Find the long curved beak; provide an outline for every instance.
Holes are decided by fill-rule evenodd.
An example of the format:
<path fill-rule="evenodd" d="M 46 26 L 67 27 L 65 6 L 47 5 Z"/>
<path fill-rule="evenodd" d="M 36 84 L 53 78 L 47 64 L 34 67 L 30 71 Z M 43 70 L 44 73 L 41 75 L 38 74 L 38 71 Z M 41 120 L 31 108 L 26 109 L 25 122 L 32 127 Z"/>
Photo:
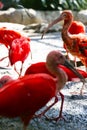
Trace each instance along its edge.
<path fill-rule="evenodd" d="M 42 40 L 44 35 L 48 30 L 48 29 L 52 27 L 54 25 L 64 19 L 60 16 L 61 17 L 59 17 L 49 24 L 48 26 L 44 31 L 41 37 Z"/>
<path fill-rule="evenodd" d="M 84 83 L 85 83 L 85 79 L 75 68 L 68 60 L 65 60 L 64 66 L 65 66 L 75 73 L 75 74 L 79 79 L 80 77 L 80 80 Z"/>

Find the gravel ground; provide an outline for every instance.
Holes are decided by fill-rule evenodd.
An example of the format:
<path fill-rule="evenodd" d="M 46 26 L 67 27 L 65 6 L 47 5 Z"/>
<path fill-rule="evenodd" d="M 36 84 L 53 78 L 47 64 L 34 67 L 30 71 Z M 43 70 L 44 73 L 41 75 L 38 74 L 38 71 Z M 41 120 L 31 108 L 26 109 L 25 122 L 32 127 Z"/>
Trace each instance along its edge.
<path fill-rule="evenodd" d="M 62 91 L 65 97 L 63 111 L 63 115 L 66 120 L 65 122 L 63 119 L 62 119 L 57 122 L 56 122 L 53 120 L 47 120 L 45 117 L 37 118 L 32 119 L 27 129 L 28 130 L 67 130 L 87 130 L 87 89 L 85 84 L 85 86 L 83 95 L 80 95 L 80 90 L 82 86 L 82 83 L 80 82 L 68 82 Z M 49 51 L 54 50 L 61 50 L 64 54 L 65 52 L 65 50 L 63 48 L 63 44 L 61 38 L 60 33 L 55 33 L 47 34 L 43 37 L 45 38 L 41 40 L 41 34 L 37 34 L 33 35 L 28 33 L 25 34 L 31 38 L 31 45 L 32 55 L 32 59 L 29 57 L 24 66 L 24 72 L 26 68 L 26 67 L 33 63 L 41 61 L 45 61 L 45 59 Z M 22 124 L 19 118 L 13 119 L 4 118 L 0 117 L 0 130 L 17 130 L 22 129 Z M 46 113 L 50 118 L 53 117 L 58 116 L 61 102 L 61 99 L 58 95 L 59 99 L 58 103 L 54 106 Z M 15 72 L 14 73 L 13 68 L 10 68 L 10 70 L 4 71 L 5 70 L 0 70 L 0 76 L 5 75 L 3 74 L 8 74 L 16 78 L 17 76 Z M 8 54 L 7 50 L 5 50 L 4 46 L 1 45 L 0 48 L 0 57 L 2 53 L 3 55 L 3 56 Z M 7 64 L 7 60 L 3 61 L 5 62 L 0 63 L 0 65 L 4 65 L 5 66 Z M 48 105 L 54 101 L 54 99 L 53 99 L 46 105 Z M 79 94 L 72 94 L 72 92 L 76 92 Z M 4 53 L 5 52 L 7 53 Z"/>

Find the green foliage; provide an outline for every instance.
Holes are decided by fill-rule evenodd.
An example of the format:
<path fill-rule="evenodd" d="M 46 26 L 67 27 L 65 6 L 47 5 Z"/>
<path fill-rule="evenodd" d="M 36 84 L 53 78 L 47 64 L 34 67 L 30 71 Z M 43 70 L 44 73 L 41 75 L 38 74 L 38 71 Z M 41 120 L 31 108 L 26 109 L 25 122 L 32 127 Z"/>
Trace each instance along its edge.
<path fill-rule="evenodd" d="M 36 10 L 61 10 L 68 9 L 78 11 L 83 9 L 87 9 L 87 0 L 2 0 L 2 1 L 4 4 L 4 9 L 6 9 L 10 7 L 17 7 L 17 4 L 21 4 L 22 5 L 26 8 L 32 8 Z"/>
<path fill-rule="evenodd" d="M 60 10 L 69 9 L 78 11 L 84 9 L 86 9 L 87 7 L 87 0 L 36 0 L 38 1 L 34 0 L 20 0 L 20 5 L 21 3 L 24 7 L 28 8 L 32 8 L 38 10 Z"/>
<path fill-rule="evenodd" d="M 15 7 L 17 4 L 16 0 L 1 0 L 1 1 L 4 5 L 3 10 L 8 9 L 10 7 Z"/>

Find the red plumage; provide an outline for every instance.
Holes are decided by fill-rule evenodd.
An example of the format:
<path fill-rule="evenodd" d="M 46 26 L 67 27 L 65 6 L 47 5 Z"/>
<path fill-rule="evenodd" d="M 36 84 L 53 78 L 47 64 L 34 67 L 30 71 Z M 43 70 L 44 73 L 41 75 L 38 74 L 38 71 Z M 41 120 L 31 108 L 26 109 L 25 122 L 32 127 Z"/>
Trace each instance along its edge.
<path fill-rule="evenodd" d="M 36 74 L 41 73 L 45 73 L 49 74 L 54 77 L 56 77 L 54 75 L 50 73 L 46 67 L 46 63 L 44 62 L 40 62 L 33 64 L 27 68 L 26 73 L 25 71 L 25 75 L 31 74 L 35 74 L 38 73 Z M 58 68 L 62 69 L 67 75 L 68 79 L 68 81 L 72 81 L 74 78 L 78 78 L 76 74 L 73 73 L 75 72 L 73 72 L 68 68 L 62 65 L 58 65 Z M 87 73 L 85 71 L 78 69 L 76 70 L 82 75 L 83 75 L 84 78 L 87 78 Z"/>
<path fill-rule="evenodd" d="M 23 63 L 21 64 L 23 65 L 24 62 L 27 58 L 29 54 L 30 50 L 30 46 L 29 42 L 30 44 L 30 39 L 28 37 L 22 36 L 19 32 L 12 30 L 7 29 L 6 27 L 2 27 L 1 29 L 0 27 L 0 43 L 5 45 L 6 46 L 8 50 L 9 56 L 7 56 L 1 59 L 0 61 L 1 61 L 8 57 L 11 65 L 15 65 L 16 62 L 20 61 Z M 14 69 L 19 75 L 20 76 L 22 72 L 23 67 L 22 65 L 21 67 L 20 72 L 19 74 L 18 71 L 17 71 L 15 66 Z"/>
<path fill-rule="evenodd" d="M 64 20 L 64 23 L 61 35 L 64 43 L 65 45 L 66 50 L 67 48 L 67 52 L 71 53 L 72 55 L 78 57 L 85 66 L 87 67 L 87 54 L 86 56 L 87 52 L 87 36 L 85 35 L 83 34 L 85 33 L 73 34 L 73 35 L 68 33 L 68 31 L 70 27 L 73 20 L 73 16 L 72 12 L 68 10 L 64 10 L 57 19 L 50 23 L 46 29 L 45 30 L 42 36 L 43 38 L 43 36 L 47 31 L 51 26 L 52 28 L 52 26 L 60 21 Z"/>
<path fill-rule="evenodd" d="M 76 75 L 78 73 L 78 75 L 78 76 L 84 80 L 84 78 L 76 71 L 76 69 L 72 67 L 62 54 L 58 51 L 53 51 L 49 53 L 46 59 L 46 65 L 49 72 L 55 75 L 55 78 L 48 74 L 44 73 L 32 74 L 24 75 L 24 76 L 6 83 L 1 89 L 0 87 L 0 115 L 6 117 L 12 118 L 16 117 L 20 117 L 24 124 L 24 129 L 22 130 L 26 130 L 26 128 L 29 122 L 32 118 L 36 111 L 45 106 L 52 97 L 55 97 L 55 102 L 48 107 L 43 113 L 47 111 L 51 106 L 57 102 L 57 92 L 59 92 L 64 86 L 67 80 L 67 78 L 66 73 L 59 68 L 57 66 L 60 64 L 66 65 L 66 66 L 71 68 L 72 72 L 73 70 Z M 64 98 L 64 97 L 60 92 L 62 99 L 62 101 L 60 115 L 55 119 L 57 120 L 62 117 L 62 110 Z"/>
<path fill-rule="evenodd" d="M 85 34 L 86 33 L 85 26 L 82 22 L 78 21 L 72 21 L 71 26 L 69 28 L 68 32 L 71 34 L 77 34 L 81 33 Z"/>
<path fill-rule="evenodd" d="M 0 43 L 5 45 L 7 48 L 10 47 L 11 44 L 13 40 L 17 39 L 15 38 L 20 38 L 21 36 L 21 34 L 19 32 L 12 30 L 7 29 L 6 27 L 2 27 L 1 29 L 0 27 Z"/>
<path fill-rule="evenodd" d="M 55 81 L 50 75 L 44 74 L 38 74 L 34 75 L 36 74 L 32 75 L 28 75 L 18 79 L 10 82 L 5 85 L 3 86 L 5 87 L 0 88 L 0 115 L 5 117 L 14 118 L 12 117 L 17 117 L 19 116 L 23 121 L 25 126 L 27 126 L 31 118 L 32 118 L 36 111 L 38 111 L 41 107 L 45 106 L 48 101 L 53 97 L 55 96 L 56 90 L 56 86 Z"/>
<path fill-rule="evenodd" d="M 85 26 L 82 22 L 78 21 L 72 21 L 72 22 L 68 30 L 69 33 L 72 34 L 81 34 L 79 33 L 85 34 L 86 33 Z M 63 45 L 67 52 L 67 56 L 68 54 L 68 52 L 66 44 Z M 68 56 L 68 57 L 69 57 L 70 56 Z"/>
<path fill-rule="evenodd" d="M 14 40 L 12 42 L 10 46 L 9 54 L 9 58 L 11 65 L 15 64 L 17 61 L 21 61 L 23 64 L 25 60 L 28 56 L 30 51 L 30 43 L 29 45 L 30 39 L 29 38 L 21 37 L 19 38 L 17 40 L 17 38 Z"/>

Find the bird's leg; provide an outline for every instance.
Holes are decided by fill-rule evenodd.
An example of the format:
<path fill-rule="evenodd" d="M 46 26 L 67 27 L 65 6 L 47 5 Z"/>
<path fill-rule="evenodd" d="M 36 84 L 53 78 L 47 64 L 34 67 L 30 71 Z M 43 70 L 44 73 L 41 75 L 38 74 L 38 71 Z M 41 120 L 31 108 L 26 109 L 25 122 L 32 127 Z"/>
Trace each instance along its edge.
<path fill-rule="evenodd" d="M 77 67 L 76 56 L 74 57 L 75 67 Z"/>
<path fill-rule="evenodd" d="M 70 94 L 75 95 L 80 95 L 78 94 L 83 95 L 83 90 L 85 86 L 84 87 L 85 83 L 86 82 L 83 82 L 80 92 L 73 91 L 75 92 L 70 92 Z"/>
<path fill-rule="evenodd" d="M 24 125 L 23 126 L 23 130 L 26 130 L 27 127 Z"/>
<path fill-rule="evenodd" d="M 29 115 L 29 113 L 25 113 L 27 114 L 21 116 L 21 118 L 23 125 L 23 130 L 26 130 L 29 123 L 33 116 L 33 114 Z"/>
<path fill-rule="evenodd" d="M 61 119 L 61 118 L 65 120 L 65 119 L 62 115 L 63 106 L 64 100 L 64 96 L 60 91 L 59 93 L 62 99 L 60 110 L 59 115 L 58 117 L 50 118 L 46 117 L 48 118 L 46 119 L 53 120 L 57 121 Z"/>
<path fill-rule="evenodd" d="M 23 62 L 20 69 L 20 74 L 17 70 L 15 64 L 14 65 L 14 69 L 18 75 L 20 77 L 22 73 L 23 67 Z"/>
<path fill-rule="evenodd" d="M 80 95 L 83 95 L 83 91 L 85 83 L 84 81 L 82 87 L 80 91 Z"/>
<path fill-rule="evenodd" d="M 7 56 L 6 56 L 2 58 L 1 57 L 0 62 L 1 62 L 5 59 L 9 57 Z M 7 67 L 11 66 L 10 65 L 9 61 L 8 64 L 5 66 Z"/>
<path fill-rule="evenodd" d="M 58 98 L 59 97 L 55 96 L 55 101 L 42 112 L 40 114 L 36 115 L 34 115 L 35 119 L 37 117 L 41 118 L 40 117 L 44 115 L 47 119 L 48 118 L 45 114 L 50 108 L 58 102 Z"/>
<path fill-rule="evenodd" d="M 22 65 L 21 65 L 19 77 L 21 76 L 23 68 L 23 63 L 22 61 Z"/>
<path fill-rule="evenodd" d="M 9 56 L 6 56 L 2 58 L 1 57 L 0 62 L 7 58 Z"/>
<path fill-rule="evenodd" d="M 62 100 L 60 109 L 59 116 L 54 119 L 57 121 L 62 118 L 62 119 L 66 120 L 65 119 L 62 115 L 63 106 L 64 100 L 64 96 L 60 91 L 59 93 L 60 95 Z"/>
<path fill-rule="evenodd" d="M 15 72 L 19 75 L 17 76 L 20 76 L 20 72 L 19 74 L 17 70 L 15 65 L 14 63 L 14 68 Z"/>
<path fill-rule="evenodd" d="M 85 67 L 85 71 L 87 72 L 87 67 Z"/>

